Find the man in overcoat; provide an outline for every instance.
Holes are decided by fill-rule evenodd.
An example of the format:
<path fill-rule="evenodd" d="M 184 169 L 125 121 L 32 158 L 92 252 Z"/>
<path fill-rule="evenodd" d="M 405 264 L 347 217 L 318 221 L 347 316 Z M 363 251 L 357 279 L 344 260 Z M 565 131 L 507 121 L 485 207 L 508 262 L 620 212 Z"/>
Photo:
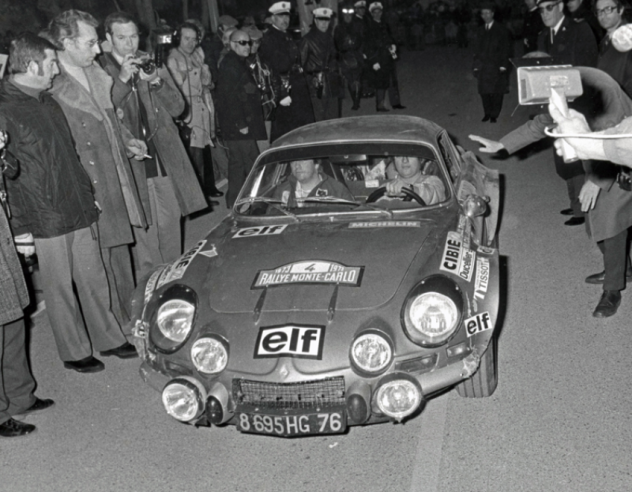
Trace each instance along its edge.
<path fill-rule="evenodd" d="M 134 228 L 135 244 L 133 248 L 136 269 L 142 276 L 158 265 L 172 262 L 182 254 L 181 218 L 207 207 L 205 198 L 174 121 L 185 109 L 184 99 L 166 67 L 153 65 L 148 74 L 139 65 L 151 59 L 148 54 L 138 51 L 139 38 L 137 25 L 129 14 L 117 12 L 107 17 L 105 21 L 106 36 L 112 47 L 112 51 L 103 54 L 100 59 L 101 65 L 113 80 L 112 99 L 122 124 L 137 138 L 146 142 L 149 156 L 141 163 L 131 163 L 143 203 L 144 212 L 148 222 L 148 229 Z"/>
<path fill-rule="evenodd" d="M 28 256 L 37 251 L 46 310 L 60 356 L 66 368 L 82 372 L 95 372 L 103 369 L 103 363 L 93 356 L 93 347 L 104 355 L 135 356 L 134 347 L 127 343 L 111 310 L 105 266 L 96 236 L 99 215 L 90 178 L 77 158 L 71 132 L 62 110 L 47 91 L 58 73 L 57 56 L 51 43 L 33 34 L 24 34 L 13 40 L 10 55 L 12 76 L 0 87 L 0 127 L 11 133 L 11 137 L 6 149 L 7 159 L 13 159 L 21 170 L 15 179 L 6 180 L 9 202 L 16 241 Z"/>
<path fill-rule="evenodd" d="M 258 155 L 257 140 L 264 140 L 267 136 L 263 116 L 263 111 L 261 103 L 261 93 L 249 68 L 247 58 L 250 53 L 250 40 L 248 35 L 245 31 L 237 30 L 230 36 L 230 44 L 231 50 L 223 59 L 216 90 L 217 98 L 217 107 L 219 122 L 228 150 L 228 183 L 227 204 L 230 209 L 233 205 Z"/>
<path fill-rule="evenodd" d="M 341 6 L 343 17 L 342 22 L 339 22 L 334 31 L 334 40 L 339 53 L 341 70 L 347 84 L 353 103 L 351 110 L 359 110 L 361 99 L 361 78 L 364 65 L 364 60 L 362 54 L 362 48 L 364 29 L 364 22 L 355 22 L 354 11 L 352 4 L 348 3 Z"/>
<path fill-rule="evenodd" d="M 44 35 L 59 47 L 58 56 L 61 73 L 54 79 L 51 93 L 62 109 L 69 124 L 81 164 L 90 177 L 101 212 L 98 223 L 99 241 L 107 271 L 113 311 L 121 325 L 125 326 L 129 320 L 129 305 L 134 287 L 134 282 L 129 245 L 134 242 L 132 227 L 147 228 L 147 222 L 139 195 L 137 183 L 128 158 L 142 160 L 147 153 L 147 148 L 144 142 L 135 138 L 121 122 L 111 99 L 113 80 L 94 60 L 100 52 L 96 30 L 98 23 L 90 14 L 76 10 L 69 10 L 60 14 L 51 21 Z"/>
<path fill-rule="evenodd" d="M 35 431 L 36 426 L 14 419 L 25 414 L 41 411 L 54 405 L 54 401 L 50 399 L 41 399 L 33 395 L 36 385 L 29 367 L 26 344 L 26 330 L 22 311 L 29 304 L 29 296 L 15 248 L 11 231 L 3 207 L 0 207 L 0 437 L 16 437 L 23 436 Z M 1 155 L 0 160 L 1 172 L 8 174 L 7 168 L 17 173 L 17 168 L 10 166 Z M 0 132 L 0 150 L 6 145 L 7 136 L 5 132 Z"/>
<path fill-rule="evenodd" d="M 547 53 L 555 64 L 569 64 L 575 66 L 595 67 L 597 62 L 597 42 L 591 29 L 586 22 L 576 22 L 564 13 L 564 3 L 559 0 L 538 0 L 537 5 L 545 27 L 540 33 L 538 40 L 538 51 Z M 581 163 L 565 164 L 561 158 L 555 154 L 554 158 L 557 174 L 566 181 L 568 194 L 570 202 L 570 208 L 562 210 L 561 214 L 574 216 L 564 223 L 570 226 L 584 223 L 584 217 L 579 200 L 579 194 L 584 182 L 584 171 Z"/>
<path fill-rule="evenodd" d="M 287 31 L 289 26 L 291 5 L 289 1 L 281 1 L 273 4 L 269 9 L 272 25 L 264 34 L 259 51 L 260 58 L 282 81 L 282 91 L 279 97 L 280 102 L 272 122 L 270 141 L 274 142 L 277 138 L 294 129 L 315 122 L 314 113 L 306 78 L 302 68 L 298 46 Z"/>
<path fill-rule="evenodd" d="M 477 79 L 478 92 L 482 100 L 484 112 L 483 122 L 489 121 L 495 123 L 501 111 L 504 95 L 508 91 L 510 67 L 510 58 L 512 54 L 510 33 L 505 26 L 494 20 L 496 6 L 492 3 L 485 3 L 481 10 L 481 16 L 484 22 L 483 26 L 478 32 L 476 45 L 474 47 L 474 60 L 473 67 L 474 75 Z"/>

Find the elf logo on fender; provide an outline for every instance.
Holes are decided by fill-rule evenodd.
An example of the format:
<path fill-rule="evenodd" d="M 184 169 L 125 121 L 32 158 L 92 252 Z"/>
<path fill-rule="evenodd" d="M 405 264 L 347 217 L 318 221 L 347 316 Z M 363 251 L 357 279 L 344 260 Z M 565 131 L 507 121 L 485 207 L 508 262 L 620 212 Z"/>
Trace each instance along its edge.
<path fill-rule="evenodd" d="M 485 312 L 476 315 L 472 317 L 465 320 L 464 324 L 468 337 L 470 337 L 484 331 L 490 330 L 493 326 L 491 320 L 489 312 Z"/>
<path fill-rule="evenodd" d="M 321 360 L 324 342 L 325 327 L 319 326 L 308 326 L 287 325 L 283 326 L 262 327 L 259 332 L 256 343 L 254 358 L 292 357 L 314 359 Z"/>

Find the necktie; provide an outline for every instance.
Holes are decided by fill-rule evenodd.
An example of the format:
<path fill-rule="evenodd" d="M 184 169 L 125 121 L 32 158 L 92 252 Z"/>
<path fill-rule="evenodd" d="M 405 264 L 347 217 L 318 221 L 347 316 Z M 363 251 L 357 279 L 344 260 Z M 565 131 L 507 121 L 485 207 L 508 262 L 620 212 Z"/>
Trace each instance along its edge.
<path fill-rule="evenodd" d="M 554 29 L 552 29 L 550 30 L 550 34 L 551 44 L 555 43 L 554 42 L 555 33 Z"/>

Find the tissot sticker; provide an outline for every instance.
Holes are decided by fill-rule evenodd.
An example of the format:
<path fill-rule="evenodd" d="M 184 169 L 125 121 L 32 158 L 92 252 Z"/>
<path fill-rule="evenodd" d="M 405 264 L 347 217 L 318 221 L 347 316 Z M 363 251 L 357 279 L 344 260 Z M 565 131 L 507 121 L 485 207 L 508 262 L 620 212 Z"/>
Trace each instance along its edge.
<path fill-rule="evenodd" d="M 476 274 L 474 286 L 474 298 L 481 300 L 484 299 L 487 292 L 489 279 L 489 272 L 490 266 L 489 259 L 479 256 L 476 263 Z"/>
<path fill-rule="evenodd" d="M 150 277 L 146 285 L 144 299 L 145 305 L 149 300 L 154 290 L 155 290 L 157 281 L 159 277 L 163 270 L 164 269 L 159 269 L 154 271 Z"/>
<path fill-rule="evenodd" d="M 210 258 L 218 256 L 217 247 L 213 244 L 211 244 L 210 247 L 211 249 L 204 251 L 200 251 L 200 255 L 206 256 L 206 257 Z"/>
<path fill-rule="evenodd" d="M 491 320 L 489 312 L 486 312 L 478 314 L 474 316 L 465 320 L 464 324 L 468 337 L 470 337 L 484 331 L 490 330 L 493 326 Z"/>
<path fill-rule="evenodd" d="M 440 269 L 453 274 L 470 282 L 471 280 L 475 264 L 476 253 L 470 249 L 462 246 L 461 235 L 457 232 L 449 231 L 445 247 L 441 262 Z"/>
<path fill-rule="evenodd" d="M 181 279 L 189 266 L 195 257 L 201 250 L 207 242 L 206 240 L 201 240 L 177 260 L 166 267 L 163 271 L 157 284 L 157 288 L 158 288 L 167 283 L 172 281 Z"/>
<path fill-rule="evenodd" d="M 261 270 L 257 273 L 251 289 L 259 289 L 272 286 L 294 284 L 336 284 L 356 287 L 360 286 L 364 269 L 364 266 L 347 266 L 339 263 L 328 261 L 314 260 L 316 261 L 305 261 L 293 263 L 281 266 L 271 270 Z"/>
<path fill-rule="evenodd" d="M 324 326 L 306 326 L 284 325 L 286 326 L 263 327 L 259 330 L 254 353 L 254 358 L 292 357 L 314 359 L 321 360 L 324 342 L 325 330 Z"/>
<path fill-rule="evenodd" d="M 256 236 L 273 235 L 281 234 L 287 226 L 287 224 L 283 225 L 261 226 L 240 229 L 231 237 L 235 238 L 256 237 Z"/>
<path fill-rule="evenodd" d="M 420 221 L 372 221 L 370 222 L 352 222 L 349 224 L 349 228 L 377 228 L 400 227 L 407 227 L 409 228 L 420 227 L 421 225 Z"/>

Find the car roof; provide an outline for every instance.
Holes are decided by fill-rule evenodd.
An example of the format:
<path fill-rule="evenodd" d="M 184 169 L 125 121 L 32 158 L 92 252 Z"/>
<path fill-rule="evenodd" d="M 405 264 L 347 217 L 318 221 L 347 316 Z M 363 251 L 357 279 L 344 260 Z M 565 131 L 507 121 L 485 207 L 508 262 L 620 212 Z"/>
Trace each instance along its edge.
<path fill-rule="evenodd" d="M 403 115 L 374 115 L 370 116 L 360 116 L 323 121 L 304 126 L 294 130 L 277 139 L 269 150 L 298 145 L 302 146 L 311 145 L 367 141 L 372 142 L 381 141 L 385 142 L 416 143 L 426 143 L 434 146 L 439 133 L 443 131 L 443 128 L 428 120 L 418 117 Z"/>

